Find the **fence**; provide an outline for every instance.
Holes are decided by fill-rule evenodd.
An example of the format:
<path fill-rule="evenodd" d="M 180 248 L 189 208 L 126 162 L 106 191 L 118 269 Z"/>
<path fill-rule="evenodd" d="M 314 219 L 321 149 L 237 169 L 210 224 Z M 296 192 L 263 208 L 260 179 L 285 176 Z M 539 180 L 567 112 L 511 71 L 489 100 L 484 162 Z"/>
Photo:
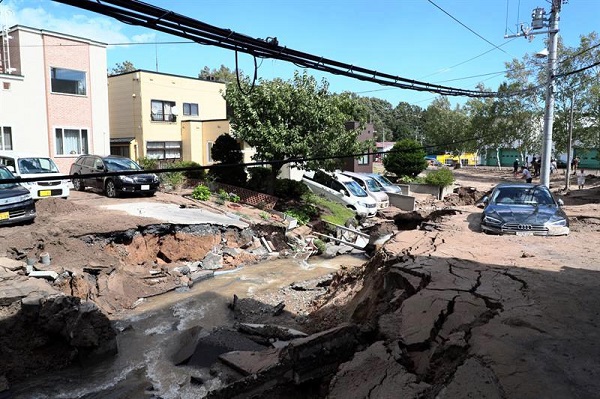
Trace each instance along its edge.
<path fill-rule="evenodd" d="M 222 189 L 228 193 L 234 193 L 240 197 L 240 202 L 257 207 L 258 208 L 272 210 L 278 200 L 278 198 L 274 196 L 239 187 L 217 182 L 210 183 L 212 191 L 218 191 Z"/>

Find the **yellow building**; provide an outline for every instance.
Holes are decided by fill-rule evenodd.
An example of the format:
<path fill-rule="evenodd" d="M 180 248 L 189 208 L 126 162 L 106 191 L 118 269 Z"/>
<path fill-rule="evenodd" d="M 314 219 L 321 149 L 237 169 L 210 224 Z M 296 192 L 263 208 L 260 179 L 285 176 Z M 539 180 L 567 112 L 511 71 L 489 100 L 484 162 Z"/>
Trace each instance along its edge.
<path fill-rule="evenodd" d="M 439 162 L 445 165 L 452 166 L 459 162 L 463 166 L 477 166 L 477 153 L 463 153 L 459 155 L 448 154 L 438 155 L 437 154 L 436 158 Z"/>
<path fill-rule="evenodd" d="M 217 137 L 230 131 L 226 113 L 226 103 L 223 97 L 226 85 L 221 82 L 141 70 L 138 70 L 108 77 L 108 84 L 111 154 L 122 155 L 135 160 L 145 157 L 163 160 L 174 160 L 193 161 L 203 165 L 209 165 L 213 162 L 210 155 L 212 146 Z"/>

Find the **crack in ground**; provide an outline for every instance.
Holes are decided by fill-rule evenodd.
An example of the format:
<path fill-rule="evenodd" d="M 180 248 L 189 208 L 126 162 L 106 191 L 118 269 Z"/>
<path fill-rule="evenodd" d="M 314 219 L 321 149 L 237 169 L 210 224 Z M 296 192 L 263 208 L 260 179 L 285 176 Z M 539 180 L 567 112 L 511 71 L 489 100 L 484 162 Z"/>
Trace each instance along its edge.
<path fill-rule="evenodd" d="M 386 367 L 385 372 L 385 373 L 378 383 L 374 385 L 374 386 L 370 388 L 368 394 L 367 393 L 367 398 L 371 398 L 371 395 L 373 391 L 374 390 L 382 385 L 383 383 L 387 378 L 388 371 Z"/>
<path fill-rule="evenodd" d="M 518 277 L 507 271 L 504 271 L 502 274 L 517 282 L 521 283 L 521 290 L 527 289 L 528 287 L 528 283 L 524 280 Z"/>

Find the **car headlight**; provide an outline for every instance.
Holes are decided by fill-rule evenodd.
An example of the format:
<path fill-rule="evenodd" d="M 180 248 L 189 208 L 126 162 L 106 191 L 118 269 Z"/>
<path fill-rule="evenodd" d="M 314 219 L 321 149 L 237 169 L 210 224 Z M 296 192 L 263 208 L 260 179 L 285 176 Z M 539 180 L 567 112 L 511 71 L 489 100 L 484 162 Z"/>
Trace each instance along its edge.
<path fill-rule="evenodd" d="M 368 208 L 372 208 L 376 206 L 377 205 L 365 202 L 359 201 L 358 204 L 363 207 Z"/>
<path fill-rule="evenodd" d="M 134 183 L 134 179 L 132 177 L 128 176 L 121 175 L 120 177 L 119 175 L 120 180 L 127 183 Z"/>
<path fill-rule="evenodd" d="M 153 174 L 152 177 L 153 175 L 153 181 L 154 183 L 158 183 L 159 181 L 159 179 L 157 175 Z"/>
<path fill-rule="evenodd" d="M 567 226 L 567 220 L 563 218 L 553 218 L 544 224 L 551 226 Z"/>
<path fill-rule="evenodd" d="M 487 224 L 495 225 L 499 225 L 503 222 L 499 219 L 492 217 L 488 215 L 485 215 L 483 219 L 483 222 Z"/>

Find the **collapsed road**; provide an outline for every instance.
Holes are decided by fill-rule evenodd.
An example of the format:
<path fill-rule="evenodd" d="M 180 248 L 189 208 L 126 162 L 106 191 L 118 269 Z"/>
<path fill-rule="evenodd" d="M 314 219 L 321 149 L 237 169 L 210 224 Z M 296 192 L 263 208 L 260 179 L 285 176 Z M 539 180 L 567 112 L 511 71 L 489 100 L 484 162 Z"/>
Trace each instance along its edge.
<path fill-rule="evenodd" d="M 274 292 L 240 292 L 236 303 L 229 297 L 221 310 L 233 319 L 218 328 L 195 328 L 190 324 L 168 339 L 166 362 L 170 362 L 178 383 L 165 384 L 148 365 L 122 370 L 124 382 L 139 374 L 139 385 L 106 389 L 104 397 L 274 397 L 479 397 L 484 398 L 597 397 L 599 352 L 596 342 L 600 297 L 595 286 L 598 267 L 589 244 L 600 237 L 597 209 L 593 203 L 574 205 L 571 237 L 502 237 L 482 235 L 478 228 L 478 208 L 459 204 L 452 209 L 423 216 L 397 217 L 390 241 L 377 248 L 371 260 L 357 267 L 346 267 L 325 277 L 287 285 Z M 122 260 L 166 274 L 148 280 L 178 277 L 167 247 L 149 245 L 158 229 L 170 240 L 183 231 L 130 216 L 92 230 L 99 214 L 85 218 L 86 229 L 68 223 L 83 220 L 81 213 L 69 212 L 65 219 L 46 216 L 52 223 L 29 226 L 4 236 L 14 244 L 3 248 L 11 258 L 28 248 L 54 253 L 53 264 L 57 263 L 63 247 L 65 269 L 90 264 L 90 253 L 99 276 L 107 271 L 99 265 L 111 264 L 118 272 Z M 113 300 L 110 306 L 90 307 L 69 301 L 67 314 L 86 321 L 80 314 L 96 314 L 87 325 L 102 328 L 108 319 L 124 338 L 138 330 L 156 337 L 165 336 L 174 329 L 141 315 L 129 319 L 112 307 L 124 302 Z M 93 348 L 100 357 L 114 350 L 110 334 L 96 334 L 106 345 L 97 345 L 89 338 L 68 343 L 70 360 L 88 360 Z M 152 266 L 128 257 L 134 241 L 139 248 L 151 249 Z M 12 337 L 15 320 L 5 317 L 1 320 L 2 337 Z M 180 315 L 191 312 L 195 307 L 180 304 L 166 309 L 168 313 Z M 70 337 L 70 332 L 60 326 L 73 324 L 66 321 L 53 327 L 52 336 Z M 24 302 L 15 301 L 2 307 L 4 317 Z M 35 356 L 50 341 L 41 339 Z M 194 319 L 202 327 L 205 314 Z M 87 257 L 79 255 L 87 247 Z M 45 308 L 40 301 L 34 308 Z M 277 305 L 285 303 L 282 313 Z"/>

